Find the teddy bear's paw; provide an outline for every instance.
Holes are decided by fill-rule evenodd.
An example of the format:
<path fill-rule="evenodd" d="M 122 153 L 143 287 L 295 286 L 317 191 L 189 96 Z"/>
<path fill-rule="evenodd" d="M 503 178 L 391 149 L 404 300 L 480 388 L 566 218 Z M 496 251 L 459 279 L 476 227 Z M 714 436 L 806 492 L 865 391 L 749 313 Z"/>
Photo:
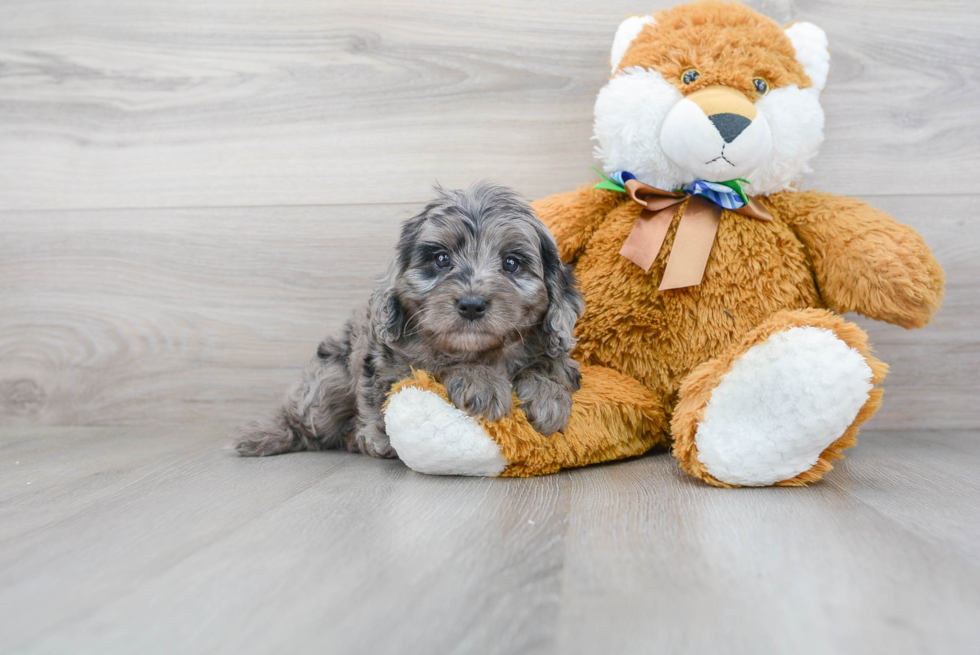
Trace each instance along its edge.
<path fill-rule="evenodd" d="M 499 445 L 490 438 L 482 426 L 473 418 L 432 392 L 408 385 L 392 395 L 385 411 L 385 427 L 391 443 L 401 460 L 412 469 L 421 473 L 436 475 L 495 476 L 503 472 L 509 463 L 503 456 Z"/>
<path fill-rule="evenodd" d="M 873 373 L 863 355 L 843 341 L 831 330 L 804 325 L 777 333 L 746 351 L 712 391 L 696 433 L 697 457 L 711 475 L 726 484 L 744 486 L 764 486 L 790 479 L 813 467 L 824 450 L 844 434 L 868 399 L 873 387 Z"/>

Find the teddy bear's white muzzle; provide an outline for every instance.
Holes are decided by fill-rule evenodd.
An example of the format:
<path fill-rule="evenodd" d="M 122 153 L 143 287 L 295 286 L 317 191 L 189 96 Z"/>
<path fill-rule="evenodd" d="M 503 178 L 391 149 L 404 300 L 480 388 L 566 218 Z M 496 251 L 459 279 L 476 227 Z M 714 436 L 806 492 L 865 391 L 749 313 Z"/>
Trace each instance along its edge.
<path fill-rule="evenodd" d="M 719 112 L 707 115 L 700 105 L 689 98 L 684 98 L 673 107 L 665 118 L 660 137 L 661 145 L 665 154 L 677 165 L 700 179 L 718 182 L 739 178 L 747 178 L 765 159 L 772 149 L 772 137 L 770 128 L 764 116 L 760 112 L 750 119 L 740 114 L 729 112 Z"/>

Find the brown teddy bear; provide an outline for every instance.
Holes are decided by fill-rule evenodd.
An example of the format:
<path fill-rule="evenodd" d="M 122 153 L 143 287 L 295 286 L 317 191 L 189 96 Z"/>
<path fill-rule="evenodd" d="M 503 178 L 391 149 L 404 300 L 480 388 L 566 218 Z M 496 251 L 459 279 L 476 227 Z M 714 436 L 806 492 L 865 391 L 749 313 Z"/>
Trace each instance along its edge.
<path fill-rule="evenodd" d="M 717 486 L 803 485 L 820 479 L 878 407 L 887 366 L 872 356 L 863 331 L 839 315 L 851 311 L 908 328 L 926 325 L 942 300 L 943 273 L 919 234 L 859 200 L 794 188 L 823 139 L 823 113 L 818 99 L 830 67 L 824 31 L 806 22 L 783 27 L 740 3 L 706 0 L 623 21 L 615 36 L 611 57 L 612 77 L 596 98 L 594 131 L 604 172 L 601 183 L 537 201 L 535 209 L 557 238 L 563 260 L 574 264 L 587 308 L 577 327 L 576 357 L 582 364 L 582 381 L 566 431 L 545 436 L 533 431 L 519 407 L 510 418 L 488 425 L 452 407 L 440 385 L 423 373 L 394 387 L 386 412 L 386 428 L 397 453 L 411 468 L 425 473 L 526 476 L 637 455 L 667 445 L 687 472 Z"/>

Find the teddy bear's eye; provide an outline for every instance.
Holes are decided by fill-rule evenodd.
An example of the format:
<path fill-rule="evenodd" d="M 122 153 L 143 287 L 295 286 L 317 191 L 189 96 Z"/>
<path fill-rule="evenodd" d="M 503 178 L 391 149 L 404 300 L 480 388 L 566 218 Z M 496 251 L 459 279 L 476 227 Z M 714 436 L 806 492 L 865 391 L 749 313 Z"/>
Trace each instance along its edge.
<path fill-rule="evenodd" d="M 689 69 L 683 73 L 682 78 L 682 82 L 685 84 L 691 84 L 699 78 L 700 74 L 698 70 L 694 69 Z"/>
<path fill-rule="evenodd" d="M 765 79 L 761 78 L 755 78 L 753 81 L 756 91 L 761 95 L 765 95 L 769 92 L 769 87 L 768 83 Z"/>

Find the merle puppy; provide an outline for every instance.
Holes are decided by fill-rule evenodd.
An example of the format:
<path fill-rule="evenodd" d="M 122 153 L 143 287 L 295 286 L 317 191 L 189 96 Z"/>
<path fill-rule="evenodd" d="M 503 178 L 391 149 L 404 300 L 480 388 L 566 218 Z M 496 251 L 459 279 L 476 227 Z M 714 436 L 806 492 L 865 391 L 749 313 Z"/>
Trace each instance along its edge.
<path fill-rule="evenodd" d="M 411 375 L 412 368 L 428 371 L 445 385 L 452 403 L 471 414 L 495 421 L 511 414 L 513 390 L 534 428 L 545 435 L 564 428 L 569 418 L 573 392 L 579 388 L 579 366 L 568 354 L 575 344 L 573 329 L 584 308 L 571 271 L 560 261 L 554 238 L 515 191 L 482 182 L 465 191 L 437 189 L 437 199 L 403 225 L 395 253 L 369 303 L 354 314 L 340 336 L 325 338 L 303 376 L 272 419 L 244 427 L 237 433 L 235 447 L 241 455 L 260 456 L 302 450 L 341 448 L 379 457 L 396 457 L 385 431 L 382 408 L 392 384 Z"/>

